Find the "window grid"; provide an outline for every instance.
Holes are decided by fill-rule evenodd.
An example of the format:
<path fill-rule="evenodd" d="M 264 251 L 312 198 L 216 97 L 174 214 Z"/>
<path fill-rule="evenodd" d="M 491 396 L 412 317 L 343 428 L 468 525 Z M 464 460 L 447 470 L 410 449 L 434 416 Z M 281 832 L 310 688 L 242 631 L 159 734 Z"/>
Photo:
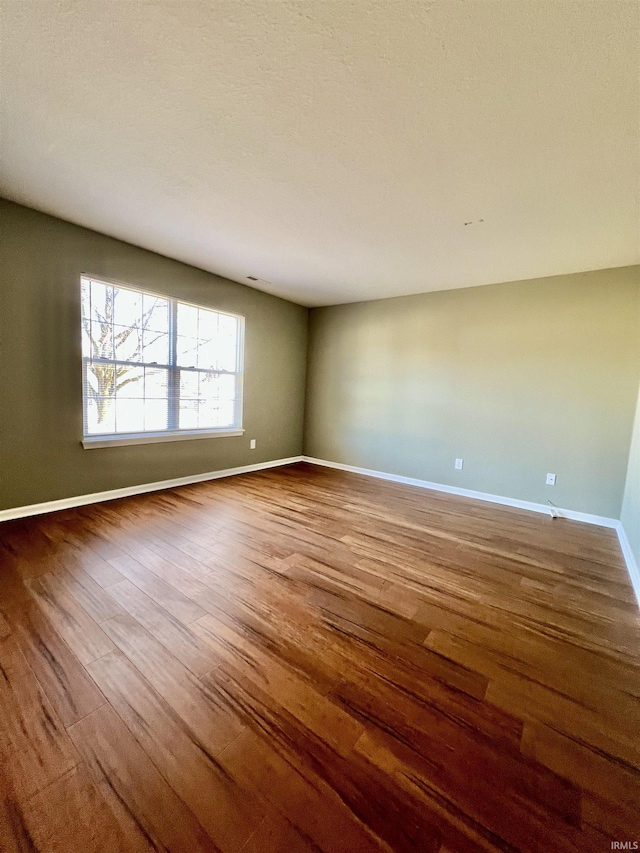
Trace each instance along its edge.
<path fill-rule="evenodd" d="M 163 434 L 191 432 L 213 433 L 241 429 L 242 409 L 244 318 L 141 291 L 128 286 L 82 276 L 82 291 L 84 434 L 86 438 L 119 438 L 125 435 Z M 194 345 L 195 365 L 182 366 L 178 351 L 180 308 L 196 311 L 195 337 L 192 325 L 189 336 Z M 182 395 L 183 376 L 197 377 L 195 397 Z M 203 368 L 200 363 L 205 360 L 205 346 L 208 350 L 211 367 Z M 130 311 L 127 325 L 122 303 L 128 302 Z M 147 396 L 152 375 L 156 383 L 151 396 Z M 221 334 L 221 317 L 235 325 L 225 324 L 225 334 Z M 151 355 L 166 355 L 163 360 L 147 360 Z M 161 346 L 150 348 L 166 337 L 166 349 Z M 117 298 L 121 293 L 129 297 L 117 305 Z M 209 334 L 204 330 L 203 317 L 208 319 Z M 231 366 L 232 361 L 234 370 L 223 370 L 220 365 Z M 165 393 L 158 396 L 164 380 Z M 165 416 L 158 415 L 164 403 Z"/>

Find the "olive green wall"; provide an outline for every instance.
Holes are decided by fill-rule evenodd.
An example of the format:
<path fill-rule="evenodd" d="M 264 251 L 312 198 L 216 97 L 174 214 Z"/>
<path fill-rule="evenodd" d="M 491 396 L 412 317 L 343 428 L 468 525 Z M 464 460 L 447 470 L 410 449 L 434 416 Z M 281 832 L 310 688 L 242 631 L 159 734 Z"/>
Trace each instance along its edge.
<path fill-rule="evenodd" d="M 640 569 L 640 392 L 639 394 L 636 409 L 634 425 L 622 509 L 620 518 L 636 561 L 637 565 Z"/>
<path fill-rule="evenodd" d="M 640 267 L 632 267 L 313 309 L 310 318 L 305 431 L 305 455 L 399 475 L 540 503 L 550 499 L 560 507 L 615 518 L 620 516 L 640 373 Z M 547 471 L 557 474 L 556 487 L 545 486 Z M 455 457 L 464 458 L 464 470 L 454 471 Z"/>
<path fill-rule="evenodd" d="M 308 309 L 0 199 L 0 509 L 14 507 L 299 455 L 302 449 Z M 214 438 L 102 449 L 83 450 L 80 321 L 80 276 L 83 271 L 203 305 L 246 315 L 244 426 L 246 431 L 243 437 Z M 248 449 L 251 438 L 257 439 L 257 450 Z"/>
<path fill-rule="evenodd" d="M 308 309 L 0 199 L 0 510 L 19 506 L 294 456 L 302 454 L 306 363 L 307 395 L 304 452 L 310 456 L 540 503 L 550 498 L 559 506 L 610 517 L 621 517 L 636 556 L 640 560 L 640 415 L 636 414 L 633 446 L 629 455 L 640 376 L 640 267 L 633 267 L 316 309 L 312 309 L 307 360 Z M 81 448 L 82 424 L 79 279 L 82 272 L 119 280 L 190 301 L 246 315 L 244 436 L 89 450 Z M 558 474 L 555 488 L 544 485 L 547 470 Z M 464 457 L 464 471 L 454 471 L 454 458 Z M 249 450 L 249 439 L 257 438 L 257 450 Z"/>

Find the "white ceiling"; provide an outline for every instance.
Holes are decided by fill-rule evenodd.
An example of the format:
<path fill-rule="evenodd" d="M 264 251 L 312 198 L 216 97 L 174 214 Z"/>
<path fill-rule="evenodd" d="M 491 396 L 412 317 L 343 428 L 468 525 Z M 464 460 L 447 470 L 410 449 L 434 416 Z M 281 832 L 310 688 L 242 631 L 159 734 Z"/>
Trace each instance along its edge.
<path fill-rule="evenodd" d="M 279 0 L 3 0 L 0 195 L 245 283 L 250 274 L 262 279 L 261 288 L 308 305 L 328 304 L 640 263 L 639 3 L 614 0 Z"/>

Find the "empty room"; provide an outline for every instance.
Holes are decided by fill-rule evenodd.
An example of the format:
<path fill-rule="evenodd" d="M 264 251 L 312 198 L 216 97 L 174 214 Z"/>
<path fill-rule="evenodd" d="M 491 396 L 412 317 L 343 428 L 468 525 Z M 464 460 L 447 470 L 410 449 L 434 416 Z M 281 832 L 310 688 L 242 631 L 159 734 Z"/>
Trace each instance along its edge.
<path fill-rule="evenodd" d="M 0 0 L 0 852 L 15 853 L 588 853 L 640 849 L 640 2 L 636 0 Z"/>

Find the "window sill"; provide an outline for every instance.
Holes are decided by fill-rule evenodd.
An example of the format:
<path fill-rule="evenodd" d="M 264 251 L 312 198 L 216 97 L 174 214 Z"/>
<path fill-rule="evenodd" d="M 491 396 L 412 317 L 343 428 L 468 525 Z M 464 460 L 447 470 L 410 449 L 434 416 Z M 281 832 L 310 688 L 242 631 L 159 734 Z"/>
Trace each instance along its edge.
<path fill-rule="evenodd" d="M 244 429 L 230 429 L 226 430 L 209 430 L 205 431 L 199 430 L 186 430 L 171 432 L 143 433 L 107 435 L 86 436 L 81 443 L 84 449 L 92 449 L 131 445 L 145 444 L 222 437 L 236 437 L 244 434 Z"/>

